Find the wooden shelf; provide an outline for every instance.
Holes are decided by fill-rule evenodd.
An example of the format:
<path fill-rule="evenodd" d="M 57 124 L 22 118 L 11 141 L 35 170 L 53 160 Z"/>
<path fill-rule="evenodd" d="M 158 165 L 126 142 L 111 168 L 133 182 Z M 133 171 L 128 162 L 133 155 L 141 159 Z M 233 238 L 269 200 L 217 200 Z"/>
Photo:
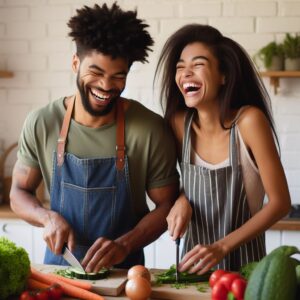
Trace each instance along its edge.
<path fill-rule="evenodd" d="M 299 231 L 300 229 L 300 220 L 299 218 L 297 219 L 283 219 L 278 222 L 271 227 L 270 229 L 273 230 L 282 230 L 295 231 Z"/>
<path fill-rule="evenodd" d="M 13 77 L 13 73 L 9 71 L 4 71 L 0 70 L 0 78 L 9 78 Z"/>
<path fill-rule="evenodd" d="M 300 78 L 300 71 L 266 71 L 264 72 L 260 72 L 260 75 L 263 77 L 269 77 L 270 79 L 270 85 L 274 87 L 274 93 L 277 94 L 279 86 L 279 79 L 282 78 Z"/>
<path fill-rule="evenodd" d="M 0 78 L 9 78 L 13 77 L 13 72 L 9 71 L 6 71 L 0 70 Z"/>

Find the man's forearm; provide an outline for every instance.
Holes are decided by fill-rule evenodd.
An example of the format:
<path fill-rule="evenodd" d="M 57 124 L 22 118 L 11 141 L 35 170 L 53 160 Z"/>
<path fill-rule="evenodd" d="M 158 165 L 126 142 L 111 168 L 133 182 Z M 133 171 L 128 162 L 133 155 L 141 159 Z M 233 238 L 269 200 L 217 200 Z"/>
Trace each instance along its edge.
<path fill-rule="evenodd" d="M 167 226 L 166 217 L 169 211 L 173 204 L 168 203 L 164 203 L 159 206 L 155 209 L 148 213 L 145 217 L 141 219 L 139 223 L 130 231 L 117 239 L 116 238 L 116 242 L 120 243 L 126 248 L 128 253 L 133 252 L 149 244 L 155 240 L 166 230 Z"/>
<path fill-rule="evenodd" d="M 50 210 L 44 207 L 41 203 L 36 197 L 36 196 L 32 194 L 27 191 L 21 190 L 15 191 L 17 190 L 12 190 L 10 197 L 10 205 L 12 210 L 21 218 L 27 222 L 35 226 L 43 227 L 51 212 Z"/>

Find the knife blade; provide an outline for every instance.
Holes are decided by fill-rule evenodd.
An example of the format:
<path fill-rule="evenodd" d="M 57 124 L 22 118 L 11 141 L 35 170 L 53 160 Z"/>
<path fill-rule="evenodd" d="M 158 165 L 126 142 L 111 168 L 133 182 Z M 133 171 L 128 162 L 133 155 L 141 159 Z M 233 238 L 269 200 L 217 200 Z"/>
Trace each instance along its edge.
<path fill-rule="evenodd" d="M 84 272 L 85 272 L 81 264 L 68 248 L 66 244 L 63 247 L 62 254 L 63 258 L 73 267 L 79 269 Z"/>
<path fill-rule="evenodd" d="M 180 242 L 180 238 L 178 238 L 175 240 L 176 246 L 176 276 L 175 274 L 176 278 L 176 282 L 180 281 L 179 280 L 179 273 L 178 269 L 179 263 L 179 250 Z"/>

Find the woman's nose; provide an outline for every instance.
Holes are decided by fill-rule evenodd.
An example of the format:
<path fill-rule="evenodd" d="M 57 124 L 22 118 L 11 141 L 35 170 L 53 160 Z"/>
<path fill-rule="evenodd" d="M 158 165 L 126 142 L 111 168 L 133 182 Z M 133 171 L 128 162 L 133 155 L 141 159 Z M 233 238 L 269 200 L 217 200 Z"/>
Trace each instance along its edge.
<path fill-rule="evenodd" d="M 192 75 L 193 73 L 191 69 L 187 67 L 183 70 L 183 75 L 184 77 L 188 77 Z"/>

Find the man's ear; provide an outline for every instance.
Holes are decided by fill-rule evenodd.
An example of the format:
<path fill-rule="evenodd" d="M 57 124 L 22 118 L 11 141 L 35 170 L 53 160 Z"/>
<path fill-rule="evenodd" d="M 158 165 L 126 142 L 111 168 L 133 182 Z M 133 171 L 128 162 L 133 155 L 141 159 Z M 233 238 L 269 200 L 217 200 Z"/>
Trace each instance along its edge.
<path fill-rule="evenodd" d="M 80 64 L 80 60 L 78 56 L 75 54 L 74 53 L 72 60 L 72 71 L 73 69 L 74 73 L 77 73 L 79 69 Z"/>

